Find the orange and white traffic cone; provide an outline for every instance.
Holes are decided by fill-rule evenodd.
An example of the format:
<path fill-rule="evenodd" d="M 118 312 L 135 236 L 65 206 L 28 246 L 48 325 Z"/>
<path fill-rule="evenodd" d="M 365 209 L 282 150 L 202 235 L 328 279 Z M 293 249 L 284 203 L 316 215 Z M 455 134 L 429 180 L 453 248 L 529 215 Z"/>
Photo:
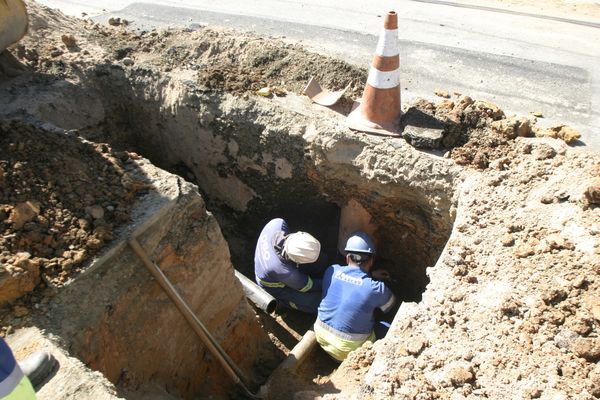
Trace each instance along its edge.
<path fill-rule="evenodd" d="M 385 17 L 383 30 L 380 35 L 375 55 L 373 59 L 361 101 L 354 104 L 353 111 L 348 115 L 347 122 L 349 127 L 354 130 L 388 136 L 400 136 L 399 120 L 401 115 L 400 82 L 397 13 L 391 10 Z"/>

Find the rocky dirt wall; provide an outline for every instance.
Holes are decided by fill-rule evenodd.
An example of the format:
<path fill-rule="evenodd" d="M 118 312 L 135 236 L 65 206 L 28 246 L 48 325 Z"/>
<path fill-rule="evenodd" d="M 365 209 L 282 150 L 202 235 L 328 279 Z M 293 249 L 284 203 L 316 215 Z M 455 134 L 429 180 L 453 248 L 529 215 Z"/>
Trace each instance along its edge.
<path fill-rule="evenodd" d="M 133 71 L 130 77 L 135 84 L 128 109 L 131 131 L 130 143 L 137 143 L 136 149 L 171 171 L 183 167 L 187 178 L 195 180 L 210 199 L 231 209 L 240 225 L 247 228 L 236 230 L 251 239 L 267 218 L 277 216 L 276 212 L 301 218 L 315 219 L 316 234 L 324 231 L 317 218 L 327 202 L 343 206 L 353 199 L 366 207 L 378 228 L 376 235 L 382 246 L 381 256 L 403 284 L 399 290 L 408 298 L 418 299 L 426 283 L 425 268 L 434 264 L 449 235 L 453 219 L 452 205 L 455 185 L 460 181 L 460 172 L 451 161 L 443 158 L 422 156 L 401 140 L 388 141 L 363 135 L 356 136 L 343 131 L 330 115 L 315 118 L 299 111 L 293 95 L 276 103 L 267 100 L 237 98 L 228 95 L 218 96 L 195 93 L 197 86 L 168 73 L 159 80 L 137 77 L 138 71 Z M 123 98 L 115 89 L 115 98 Z M 246 259 L 251 258 L 252 254 L 246 251 Z"/>
<path fill-rule="evenodd" d="M 519 139 L 509 145 L 504 157 L 483 172 L 471 171 L 471 176 L 460 186 L 456 222 L 446 248 L 436 266 L 427 270 L 431 281 L 419 304 L 405 303 L 398 313 L 388 338 L 362 351 L 362 358 L 374 360 L 355 398 L 440 399 L 515 398 L 524 399 L 591 399 L 599 397 L 598 362 L 600 355 L 598 332 L 600 326 L 598 273 L 600 254 L 598 202 L 589 195 L 596 190 L 599 162 L 598 157 L 569 149 L 562 142 Z M 361 355 L 357 355 L 339 370 L 340 374 L 353 369 Z"/>
<path fill-rule="evenodd" d="M 233 272 L 228 248 L 215 217 L 208 212 L 196 186 L 157 168 L 134 153 L 114 152 L 107 144 L 92 144 L 73 134 L 13 122 L 0 125 L 0 139 L 7 144 L 3 149 L 2 168 L 3 220 L 1 286 L 23 290 L 2 301 L 15 302 L 2 309 L 2 332 L 16 337 L 10 341 L 21 342 L 21 329 L 39 329 L 92 369 L 101 372 L 126 396 L 136 396 L 140 393 L 163 392 L 188 399 L 200 393 L 211 393 L 214 397 L 229 398 L 232 383 L 173 304 L 125 243 L 129 238 L 136 237 L 230 356 L 252 381 L 261 382 L 281 357 L 257 321 Z M 78 367 L 73 367 L 86 379 L 78 385 L 62 373 L 39 398 L 71 398 L 79 390 L 104 393 L 106 383 L 99 379 L 96 383 Z M 25 357 L 36 343 L 20 344 L 20 354 Z M 31 283 L 24 287 L 25 278 Z"/>
<path fill-rule="evenodd" d="M 379 138 L 361 138 L 326 131 L 319 135 L 311 146 L 314 163 L 308 166 L 311 179 L 317 183 L 322 191 L 341 204 L 346 204 L 351 198 L 356 200 L 372 215 L 372 222 L 378 227 L 374 234 L 380 244 L 378 263 L 391 270 L 394 279 L 398 281 L 398 287 L 406 300 L 418 300 L 427 283 L 425 269 L 435 264 L 445 244 L 453 224 L 455 209 L 456 188 L 462 180 L 461 172 L 450 161 L 440 157 L 433 157 L 417 152 L 402 140 L 387 140 Z"/>
<path fill-rule="evenodd" d="M 125 246 L 94 264 L 85 273 L 58 295 L 51 305 L 51 312 L 45 320 L 45 328 L 63 339 L 72 352 L 93 369 L 103 372 L 106 377 L 125 391 L 134 392 L 148 383 L 162 387 L 167 391 L 187 398 L 200 393 L 211 393 L 215 396 L 223 396 L 231 387 L 231 382 L 212 358 L 183 317 L 130 249 Z M 207 213 L 202 200 L 193 186 L 173 177 L 159 177 L 158 186 L 165 185 L 176 191 L 166 212 L 138 236 L 140 242 L 151 257 L 175 286 L 199 318 L 231 357 L 250 378 L 262 379 L 255 374 L 254 364 L 268 362 L 268 338 L 256 322 L 253 311 L 247 303 L 240 285 L 233 275 L 227 245 L 214 218 Z M 266 355 L 267 360 L 257 360 Z"/>
<path fill-rule="evenodd" d="M 45 83 L 46 91 L 78 100 L 51 102 L 58 114 L 70 116 L 59 126 L 71 127 L 70 120 L 85 120 L 82 110 L 91 115 L 79 132 L 91 139 L 103 140 L 135 150 L 150 158 L 154 163 L 198 183 L 216 212 L 232 248 L 234 263 L 250 274 L 252 253 L 249 249 L 262 225 L 275 215 L 298 220 L 299 227 L 317 234 L 329 248 L 336 248 L 336 213 L 353 198 L 370 212 L 380 229 L 377 233 L 379 241 L 398 244 L 382 246 L 382 265 L 391 268 L 400 284 L 398 289 L 409 299 L 417 300 L 426 284 L 425 268 L 435 262 L 449 234 L 453 218 L 452 206 L 454 189 L 459 173 L 449 160 L 421 157 L 400 139 L 383 146 L 381 139 L 351 134 L 343 128 L 343 114 L 323 111 L 290 93 L 287 97 L 258 98 L 250 92 L 264 84 L 277 85 L 280 95 L 291 89 L 297 91 L 310 73 L 333 85 L 339 85 L 340 67 L 347 78 L 356 79 L 363 73 L 358 69 L 307 53 L 298 47 L 267 42 L 260 38 L 234 35 L 227 32 L 201 30 L 182 35 L 169 32 L 153 33 L 138 37 L 124 32 L 112 42 L 105 40 L 106 33 L 97 26 L 78 39 L 82 46 L 100 47 L 97 52 L 105 57 L 100 63 L 90 63 L 80 51 L 70 50 L 39 64 L 42 71 L 61 67 L 71 84 L 60 84 L 52 80 Z M 28 118 L 43 119 L 47 117 L 37 104 L 29 107 Z M 384 173 L 406 165 L 411 166 L 389 178 Z M 11 116 L 20 111 L 7 103 Z M 27 53 L 28 45 L 24 42 L 22 51 Z M 89 92 L 97 96 L 91 102 Z M 391 159 L 378 159 L 391 154 Z"/>

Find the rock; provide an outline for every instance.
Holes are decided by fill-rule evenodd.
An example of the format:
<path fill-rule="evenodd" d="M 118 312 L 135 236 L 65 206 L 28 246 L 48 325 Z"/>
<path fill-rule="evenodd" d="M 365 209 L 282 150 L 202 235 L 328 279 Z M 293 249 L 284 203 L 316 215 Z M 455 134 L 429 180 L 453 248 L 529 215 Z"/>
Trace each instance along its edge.
<path fill-rule="evenodd" d="M 409 355 L 417 356 L 428 344 L 427 340 L 421 337 L 413 337 L 409 339 L 405 345 L 406 350 Z"/>
<path fill-rule="evenodd" d="M 584 195 L 587 200 L 588 204 L 593 205 L 600 205 L 600 178 L 596 178 L 590 183 L 585 191 Z"/>
<path fill-rule="evenodd" d="M 57 57 L 65 53 L 63 51 L 59 49 L 54 49 L 56 50 L 51 51 L 50 55 L 52 56 L 50 57 Z"/>
<path fill-rule="evenodd" d="M 449 100 L 444 100 L 437 105 L 437 109 L 439 110 L 441 109 L 450 110 L 454 109 L 455 105 L 455 104 L 453 101 Z"/>
<path fill-rule="evenodd" d="M 13 229 L 21 229 L 26 223 L 30 221 L 38 215 L 40 211 L 40 204 L 35 201 L 29 201 L 22 203 L 18 204 L 12 211 L 8 219 L 8 223 L 12 224 Z"/>
<path fill-rule="evenodd" d="M 556 346 L 562 349 L 569 349 L 575 342 L 580 336 L 574 332 L 565 329 L 560 331 L 554 338 L 554 342 Z"/>
<path fill-rule="evenodd" d="M 600 371 L 598 367 L 597 367 L 595 371 L 590 372 L 590 373 L 588 377 L 589 379 L 588 388 L 591 394 L 596 398 L 600 398 Z"/>
<path fill-rule="evenodd" d="M 13 301 L 30 292 L 40 283 L 40 271 L 39 262 L 30 259 L 31 255 L 25 252 L 21 252 L 16 254 L 12 262 L 7 265 L 3 265 L 0 269 L 0 306 Z"/>
<path fill-rule="evenodd" d="M 555 198 L 554 197 L 552 194 L 546 194 L 542 196 L 540 200 L 542 204 L 551 204 L 553 203 Z"/>
<path fill-rule="evenodd" d="M 77 42 L 74 36 L 69 34 L 65 34 L 61 36 L 62 43 L 63 42 L 67 47 L 68 48 L 73 48 L 77 47 Z"/>
<path fill-rule="evenodd" d="M 96 219 L 100 219 L 104 217 L 104 210 L 101 206 L 97 205 L 94 205 L 86 208 L 86 212 L 93 218 Z"/>
<path fill-rule="evenodd" d="M 581 135 L 577 130 L 571 127 L 564 125 L 556 125 L 548 128 L 535 130 L 535 137 L 548 137 L 561 139 L 569 144 L 579 139 Z"/>
<path fill-rule="evenodd" d="M 531 245 L 527 244 L 521 244 L 523 245 L 518 246 L 514 253 L 517 258 L 525 258 L 535 254 L 534 248 Z"/>
<path fill-rule="evenodd" d="M 446 379 L 455 387 L 460 387 L 468 383 L 472 383 L 475 377 L 473 371 L 471 367 L 466 367 L 459 366 L 450 368 L 446 375 Z"/>
<path fill-rule="evenodd" d="M 579 289 L 583 288 L 587 281 L 586 277 L 582 275 L 578 275 L 578 276 L 574 278 L 572 282 L 572 286 Z"/>
<path fill-rule="evenodd" d="M 569 329 L 578 334 L 582 336 L 586 336 L 593 331 L 593 321 L 591 318 L 583 317 L 578 317 L 580 318 L 571 319 L 568 324 Z"/>
<path fill-rule="evenodd" d="M 517 136 L 522 137 L 530 137 L 534 135 L 531 125 L 531 121 L 524 117 L 520 117 L 522 118 L 517 119 L 517 123 L 516 130 Z"/>
<path fill-rule="evenodd" d="M 439 89 L 436 89 L 434 93 L 436 94 L 434 95 L 445 98 L 450 98 L 450 94 L 447 91 Z"/>
<path fill-rule="evenodd" d="M 569 250 L 573 250 L 575 247 L 572 243 L 565 238 L 561 236 L 558 234 L 552 234 L 547 237 L 546 236 L 546 241 L 551 249 L 560 250 L 565 249 Z"/>
<path fill-rule="evenodd" d="M 525 390 L 525 393 L 529 398 L 534 399 L 540 398 L 543 392 L 540 388 L 534 387 L 530 387 Z"/>
<path fill-rule="evenodd" d="M 534 128 L 535 137 L 542 138 L 548 137 L 550 138 L 554 138 L 554 139 L 558 138 L 558 130 L 553 127 L 545 128 L 536 128 L 538 127 Z"/>
<path fill-rule="evenodd" d="M 504 247 L 509 247 L 514 245 L 515 241 L 514 237 L 512 234 L 508 233 L 502 237 L 501 242 Z"/>
<path fill-rule="evenodd" d="M 533 155 L 537 160 L 541 160 L 550 159 L 556 156 L 556 152 L 553 147 L 544 143 L 540 143 L 533 151 Z"/>
<path fill-rule="evenodd" d="M 587 361 L 594 362 L 598 361 L 600 358 L 600 339 L 594 338 L 585 338 L 579 337 L 570 349 L 577 356 L 586 359 Z"/>
<path fill-rule="evenodd" d="M 486 101 L 478 100 L 473 103 L 473 107 L 478 110 L 484 111 L 486 114 L 494 120 L 497 120 L 503 118 L 505 114 L 504 114 L 503 110 L 493 103 Z"/>
<path fill-rule="evenodd" d="M 401 118 L 401 126 L 403 130 L 402 134 L 405 140 L 415 147 L 422 149 L 439 149 L 443 138 L 444 126 L 441 122 L 434 117 L 423 112 L 412 106 Z"/>
<path fill-rule="evenodd" d="M 112 26 L 120 26 L 122 22 L 120 21 L 122 20 L 118 17 L 116 18 L 112 17 L 108 19 L 108 24 Z"/>
<path fill-rule="evenodd" d="M 538 111 L 534 111 L 536 112 L 532 112 L 530 113 L 536 117 L 541 118 L 543 118 L 543 113 Z"/>
<path fill-rule="evenodd" d="M 528 119 L 523 117 L 519 118 L 513 117 L 502 119 L 492 122 L 491 125 L 492 130 L 501 135 L 509 139 L 513 139 L 518 136 L 523 137 L 527 137 L 532 136 L 532 132 L 530 122 Z"/>
<path fill-rule="evenodd" d="M 516 138 L 515 125 L 515 121 L 511 119 L 503 119 L 496 121 L 492 122 L 491 127 L 493 131 L 507 138 L 512 139 Z"/>
<path fill-rule="evenodd" d="M 425 149 L 436 149 L 440 148 L 440 144 L 443 137 L 443 130 L 437 130 L 425 128 L 410 127 L 403 132 L 403 136 L 410 144 L 416 148 Z"/>
<path fill-rule="evenodd" d="M 567 298 L 568 294 L 565 290 L 556 288 L 546 290 L 544 293 L 542 293 L 541 297 L 545 304 L 549 305 L 558 303 L 563 301 Z"/>
<path fill-rule="evenodd" d="M 591 307 L 591 311 L 593 316 L 596 321 L 600 321 L 600 304 L 596 304 Z"/>
<path fill-rule="evenodd" d="M 560 130 L 557 136 L 568 144 L 572 143 L 581 138 L 581 135 L 579 131 L 571 127 L 567 126 L 563 126 Z"/>
<path fill-rule="evenodd" d="M 133 59 L 129 57 L 126 57 L 122 59 L 122 63 L 126 66 L 130 66 L 134 65 L 134 61 Z"/>
<path fill-rule="evenodd" d="M 25 316 L 29 314 L 29 310 L 25 307 L 21 306 L 16 306 L 13 311 L 14 315 L 17 317 L 21 317 Z"/>
<path fill-rule="evenodd" d="M 490 161 L 489 168 L 501 171 L 507 170 L 510 167 L 511 163 L 510 159 L 506 157 L 501 157 L 491 162 Z M 498 183 L 502 180 L 501 179 L 500 177 L 495 177 L 491 179 L 493 180 L 491 181 L 497 181 Z M 496 186 L 498 185 L 494 185 L 492 186 Z"/>
<path fill-rule="evenodd" d="M 458 103 L 458 107 L 463 110 L 474 103 L 474 101 L 471 97 L 464 95 L 466 96 L 461 96 Z"/>

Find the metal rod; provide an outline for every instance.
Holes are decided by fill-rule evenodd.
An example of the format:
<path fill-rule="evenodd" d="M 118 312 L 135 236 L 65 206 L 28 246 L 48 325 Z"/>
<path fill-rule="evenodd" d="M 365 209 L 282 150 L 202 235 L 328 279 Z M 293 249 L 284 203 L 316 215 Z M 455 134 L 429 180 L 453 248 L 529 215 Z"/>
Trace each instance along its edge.
<path fill-rule="evenodd" d="M 248 298 L 260 309 L 264 311 L 269 314 L 275 311 L 277 303 L 276 299 L 271 295 L 264 290 L 251 280 L 237 270 L 234 270 L 235 275 L 241 283 L 243 287 L 245 293 Z"/>
<path fill-rule="evenodd" d="M 136 239 L 132 238 L 128 242 L 131 247 L 147 268 L 162 288 L 174 303 L 200 338 L 211 353 L 219 362 L 235 384 L 241 387 L 245 394 L 252 398 L 259 398 L 251 393 L 242 380 L 244 376 L 242 372 L 221 347 L 202 323 L 196 316 L 171 283 L 157 265 L 152 262 L 147 254 Z"/>

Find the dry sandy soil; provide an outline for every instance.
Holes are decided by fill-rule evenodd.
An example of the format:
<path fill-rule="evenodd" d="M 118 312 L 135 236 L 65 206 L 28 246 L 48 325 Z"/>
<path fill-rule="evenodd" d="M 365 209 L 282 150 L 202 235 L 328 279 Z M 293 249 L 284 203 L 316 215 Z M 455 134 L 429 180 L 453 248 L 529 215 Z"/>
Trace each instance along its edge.
<path fill-rule="evenodd" d="M 359 139 L 321 115 L 313 119 L 327 132 L 311 138 L 296 163 L 305 165 L 314 184 L 333 197 L 340 194 L 345 174 L 364 177 L 371 185 L 357 195 L 367 202 L 379 188 L 402 183 L 408 188 L 421 187 L 425 193 L 423 202 L 435 209 L 441 202 L 435 191 L 452 192 L 449 214 L 456 218 L 441 258 L 426 269 L 430 284 L 419 303 L 404 303 L 388 338 L 354 352 L 336 372 L 310 381 L 281 381 L 280 393 L 301 398 L 481 399 L 591 399 L 600 397 L 600 276 L 600 158 L 564 144 L 577 140 L 577 133 L 568 127 L 536 129 L 534 117 L 506 116 L 498 106 L 463 95 L 449 96 L 437 104 L 421 100 L 409 106 L 423 115 L 436 119 L 444 128 L 442 156 L 430 156 L 401 143 L 363 136 Z M 234 95 L 252 104 L 300 94 L 305 81 L 313 74 L 328 88 L 339 89 L 352 81 L 352 88 L 337 110 L 346 113 L 353 98 L 360 94 L 367 71 L 306 51 L 297 45 L 217 29 L 153 32 L 137 35 L 121 27 L 104 26 L 73 19 L 31 3 L 31 34 L 11 49 L 18 61 L 1 74 L 0 167 L 0 314 L 3 336 L 28 323 L 27 315 L 54 296 L 54 292 L 84 269 L 87 261 L 129 222 L 131 205 L 149 190 L 148 184 L 129 178 L 126 165 L 139 158 L 136 144 L 119 134 L 116 124 L 131 122 L 121 115 L 100 113 L 101 106 L 88 109 L 84 122 L 68 115 L 55 116 L 55 107 L 76 109 L 82 93 L 41 101 L 52 84 L 94 91 L 89 76 L 101 79 L 116 70 L 128 82 L 148 88 L 147 96 L 161 98 L 161 111 L 193 100 L 172 81 L 189 79 L 189 90 L 198 96 Z M 296 118 L 265 102 L 270 126 L 282 126 L 292 132 Z M 371 213 L 382 221 L 405 218 L 389 203 Z M 77 125 L 78 129 L 68 134 L 51 134 L 53 124 Z M 276 96 L 259 100 L 256 90 L 270 86 Z M 265 168 L 258 161 L 245 159 L 244 171 Z M 596 11 L 597 4 L 577 5 L 577 12 Z M 216 132 L 227 133 L 224 122 L 215 121 Z M 291 146 L 293 136 L 282 138 L 279 147 Z M 286 176 L 286 164 L 281 162 L 275 174 Z M 422 228 L 406 217 L 406 224 L 416 231 Z M 231 215 L 244 211 L 233 206 L 225 209 Z M 248 117 L 265 118 L 252 109 Z M 461 183 L 449 190 L 453 178 Z"/>

